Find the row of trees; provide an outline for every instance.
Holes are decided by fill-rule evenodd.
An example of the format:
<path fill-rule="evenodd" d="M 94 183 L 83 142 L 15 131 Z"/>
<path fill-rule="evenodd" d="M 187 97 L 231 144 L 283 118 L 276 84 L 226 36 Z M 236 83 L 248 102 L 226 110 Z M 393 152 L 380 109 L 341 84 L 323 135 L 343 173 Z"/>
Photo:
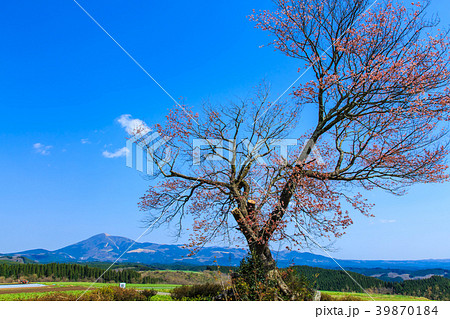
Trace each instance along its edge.
<path fill-rule="evenodd" d="M 137 271 L 125 269 L 123 270 L 109 270 L 103 274 L 103 269 L 91 267 L 86 265 L 70 264 L 64 264 L 52 263 L 50 264 L 0 264 L 0 277 L 10 278 L 14 280 L 24 277 L 45 278 L 50 278 L 53 280 L 67 280 L 71 281 L 86 280 L 95 280 L 102 275 L 101 281 L 111 282 L 141 282 L 141 276 Z"/>
<path fill-rule="evenodd" d="M 345 272 L 337 270 L 325 269 L 315 267 L 303 266 L 295 266 L 293 267 L 299 274 L 303 274 L 311 283 L 315 288 L 320 290 L 335 291 L 360 292 L 361 289 Z M 365 289 L 378 290 L 378 289 L 390 287 L 390 284 L 379 279 L 353 272 L 348 273 Z"/>
<path fill-rule="evenodd" d="M 398 294 L 418 296 L 424 297 L 433 300 L 450 300 L 450 279 L 438 276 L 434 276 L 428 279 L 416 280 L 411 280 L 405 281 L 401 283 L 393 283 L 394 293 Z"/>

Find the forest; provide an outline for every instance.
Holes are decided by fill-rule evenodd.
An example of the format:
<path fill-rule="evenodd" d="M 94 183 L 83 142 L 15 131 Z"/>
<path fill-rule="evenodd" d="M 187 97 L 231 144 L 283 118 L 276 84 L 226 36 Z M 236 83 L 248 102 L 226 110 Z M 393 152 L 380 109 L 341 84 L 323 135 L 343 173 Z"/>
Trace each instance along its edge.
<path fill-rule="evenodd" d="M 0 263 L 0 279 L 4 280 L 9 279 L 16 280 L 22 277 L 25 277 L 34 281 L 54 281 L 58 280 L 65 281 L 93 281 L 103 275 L 99 282 L 141 282 L 141 276 L 136 270 L 122 269 L 110 270 L 106 271 L 100 268 L 91 267 L 87 265 L 73 264 L 60 264 L 56 263 L 46 264 L 18 264 Z"/>
<path fill-rule="evenodd" d="M 359 283 L 364 289 L 370 293 L 398 294 L 405 295 L 423 297 L 433 300 L 450 300 L 450 279 L 440 276 L 434 276 L 428 279 L 411 280 L 407 280 L 400 282 L 388 282 L 375 278 L 363 275 L 353 272 L 347 272 L 347 275 L 344 271 L 338 270 L 324 269 L 316 267 L 302 266 L 293 266 L 297 273 L 305 276 L 315 289 L 329 291 L 356 292 L 361 292 L 362 289 L 349 277 L 349 275 Z"/>

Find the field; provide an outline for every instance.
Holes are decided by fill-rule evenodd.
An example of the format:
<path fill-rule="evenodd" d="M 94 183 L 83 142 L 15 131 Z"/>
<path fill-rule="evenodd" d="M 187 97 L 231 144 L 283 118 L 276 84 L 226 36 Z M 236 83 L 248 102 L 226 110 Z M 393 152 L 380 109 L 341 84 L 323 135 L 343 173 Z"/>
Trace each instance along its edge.
<path fill-rule="evenodd" d="M 42 296 L 53 293 L 54 291 L 50 292 L 26 292 L 16 293 L 4 294 L 0 294 L 0 301 L 17 301 L 29 299 Z M 80 290 L 76 291 L 72 291 L 68 290 L 69 291 L 64 291 L 65 294 L 78 295 L 82 293 L 84 291 Z"/>
<path fill-rule="evenodd" d="M 205 270 L 205 271 L 174 270 L 173 270 L 156 270 L 152 271 L 145 271 L 140 273 L 144 278 L 148 278 L 152 279 L 156 283 L 169 283 L 181 285 L 189 285 L 211 283 L 216 282 L 220 282 L 229 283 L 229 276 L 226 274 L 221 272 Z"/>
<path fill-rule="evenodd" d="M 41 282 L 47 287 L 18 288 L 16 289 L 0 289 L 0 301 L 12 301 L 29 299 L 39 297 L 56 292 L 62 292 L 65 294 L 76 295 L 80 295 L 93 284 L 90 282 L 65 282 L 49 283 Z M 168 294 L 171 290 L 180 285 L 158 284 L 153 285 L 151 284 L 127 284 L 127 288 L 132 288 L 141 290 L 150 289 L 155 290 L 161 294 L 152 297 L 151 301 L 163 301 L 172 300 Z M 95 283 L 91 289 L 109 286 L 118 286 L 118 283 Z"/>
<path fill-rule="evenodd" d="M 7 301 L 24 300 L 38 297 L 55 292 L 62 292 L 65 294 L 76 295 L 80 295 L 93 284 L 89 282 L 59 282 L 55 283 L 41 283 L 48 287 L 21 288 L 0 290 L 0 301 Z M 141 290 L 148 289 L 152 289 L 158 291 L 158 295 L 152 297 L 150 301 L 168 301 L 172 300 L 169 294 L 168 294 L 171 290 L 180 285 L 160 284 L 127 284 L 127 288 L 132 288 Z M 372 294 L 372 297 L 377 301 L 425 301 L 429 299 L 421 297 L 416 297 L 399 295 L 377 294 Z M 371 301 L 370 297 L 363 293 L 338 292 L 332 291 L 321 291 L 333 297 L 344 297 L 346 296 L 357 297 L 365 301 Z M 118 284 L 104 283 L 95 283 L 91 288 L 99 288 L 107 286 L 118 286 Z"/>
<path fill-rule="evenodd" d="M 80 286 L 48 286 L 44 287 L 40 287 L 20 288 L 16 288 L 0 289 L 0 296 L 3 295 L 8 294 L 29 293 L 36 293 L 57 292 L 72 291 L 76 291 L 80 290 L 81 291 L 85 290 L 85 288 Z"/>
<path fill-rule="evenodd" d="M 168 292 L 174 288 L 181 285 L 163 284 L 127 284 L 126 286 L 127 288 L 144 289 L 151 289 L 155 290 L 159 292 Z M 50 285 L 56 287 L 65 287 L 72 286 L 85 287 L 85 290 L 93 284 L 90 282 L 57 282 L 47 283 L 43 282 L 40 284 Z M 98 288 L 106 286 L 117 286 L 120 284 L 114 283 L 95 283 L 91 288 Z"/>
<path fill-rule="evenodd" d="M 24 293 L 20 293 L 4 294 L 0 295 L 0 301 L 20 301 L 43 296 L 48 294 L 52 294 L 54 292 L 43 292 L 37 293 L 28 292 Z M 151 301 L 172 301 L 172 298 L 168 295 L 156 295 L 151 298 Z M 64 291 L 64 294 L 78 296 L 82 294 L 84 290 L 80 290 L 82 291 Z"/>
<path fill-rule="evenodd" d="M 372 297 L 377 301 L 425 301 L 429 300 L 423 297 L 419 297 L 400 295 L 378 294 L 371 294 Z M 370 301 L 372 300 L 367 294 L 363 293 L 344 292 L 326 291 L 322 291 L 322 292 L 334 297 L 340 297 L 349 296 L 361 298 L 364 301 Z"/>

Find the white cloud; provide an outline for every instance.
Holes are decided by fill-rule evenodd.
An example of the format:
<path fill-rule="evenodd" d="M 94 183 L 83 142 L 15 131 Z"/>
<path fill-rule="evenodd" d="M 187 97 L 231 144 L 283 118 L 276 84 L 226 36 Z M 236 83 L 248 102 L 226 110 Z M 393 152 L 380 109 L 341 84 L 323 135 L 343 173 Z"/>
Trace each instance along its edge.
<path fill-rule="evenodd" d="M 394 223 L 397 221 L 394 219 L 381 219 L 380 222 L 383 223 Z"/>
<path fill-rule="evenodd" d="M 103 151 L 102 155 L 106 158 L 114 158 L 123 157 L 127 155 L 128 149 L 125 147 L 122 148 L 112 153 L 108 151 Z"/>
<path fill-rule="evenodd" d="M 47 146 L 43 144 L 39 143 L 35 143 L 34 145 L 33 143 L 33 148 L 38 154 L 45 155 L 49 155 L 50 153 L 50 149 L 54 147 L 52 146 Z"/>
<path fill-rule="evenodd" d="M 91 143 L 88 138 L 84 138 L 86 139 L 81 139 L 81 143 L 84 144 L 90 144 Z"/>
<path fill-rule="evenodd" d="M 136 134 L 137 131 L 139 131 L 141 135 L 145 135 L 151 131 L 149 127 L 146 124 L 146 123 L 139 119 L 133 119 L 130 114 L 122 114 L 117 120 L 118 123 L 125 129 L 128 134 L 132 135 Z"/>

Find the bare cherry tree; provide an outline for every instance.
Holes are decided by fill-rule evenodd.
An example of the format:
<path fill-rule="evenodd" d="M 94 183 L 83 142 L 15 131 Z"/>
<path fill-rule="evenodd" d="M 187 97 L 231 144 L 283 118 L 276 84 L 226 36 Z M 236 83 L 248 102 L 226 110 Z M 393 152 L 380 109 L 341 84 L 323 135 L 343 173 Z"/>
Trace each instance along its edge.
<path fill-rule="evenodd" d="M 141 209 L 149 212 L 149 222 L 158 221 L 158 225 L 174 221 L 182 231 L 182 220 L 188 216 L 193 220 L 191 248 L 199 247 L 218 236 L 229 236 L 230 232 L 240 233 L 251 253 L 264 261 L 268 276 L 276 280 L 282 293 L 291 293 L 280 277 L 270 250 L 270 243 L 279 240 L 301 245 L 309 236 L 339 236 L 352 221 L 344 205 L 369 215 L 370 205 L 354 188 L 366 190 L 380 188 L 395 194 L 403 194 L 405 187 L 418 183 L 442 182 L 447 180 L 445 158 L 448 152 L 444 138 L 449 117 L 449 55 L 447 33 L 435 29 L 437 21 L 425 17 L 425 6 L 419 4 L 407 8 L 391 1 L 384 1 L 372 6 L 366 0 L 329 0 L 295 1 L 279 0 L 275 10 L 256 13 L 251 17 L 258 27 L 270 33 L 274 39 L 270 44 L 288 56 L 303 61 L 310 70 L 313 79 L 294 88 L 289 103 L 270 103 L 267 86 L 261 85 L 251 99 L 218 107 L 206 104 L 199 115 L 177 108 L 170 112 L 165 123 L 157 126 L 158 133 L 170 140 L 173 156 L 155 152 L 154 159 L 159 171 L 159 184 L 149 189 L 140 203 Z M 296 132 L 297 127 L 302 133 L 300 147 L 284 152 L 288 147 L 281 140 Z M 300 117 L 301 108 L 314 108 L 317 116 L 313 119 Z M 310 157 L 315 148 L 320 150 L 323 162 Z"/>

